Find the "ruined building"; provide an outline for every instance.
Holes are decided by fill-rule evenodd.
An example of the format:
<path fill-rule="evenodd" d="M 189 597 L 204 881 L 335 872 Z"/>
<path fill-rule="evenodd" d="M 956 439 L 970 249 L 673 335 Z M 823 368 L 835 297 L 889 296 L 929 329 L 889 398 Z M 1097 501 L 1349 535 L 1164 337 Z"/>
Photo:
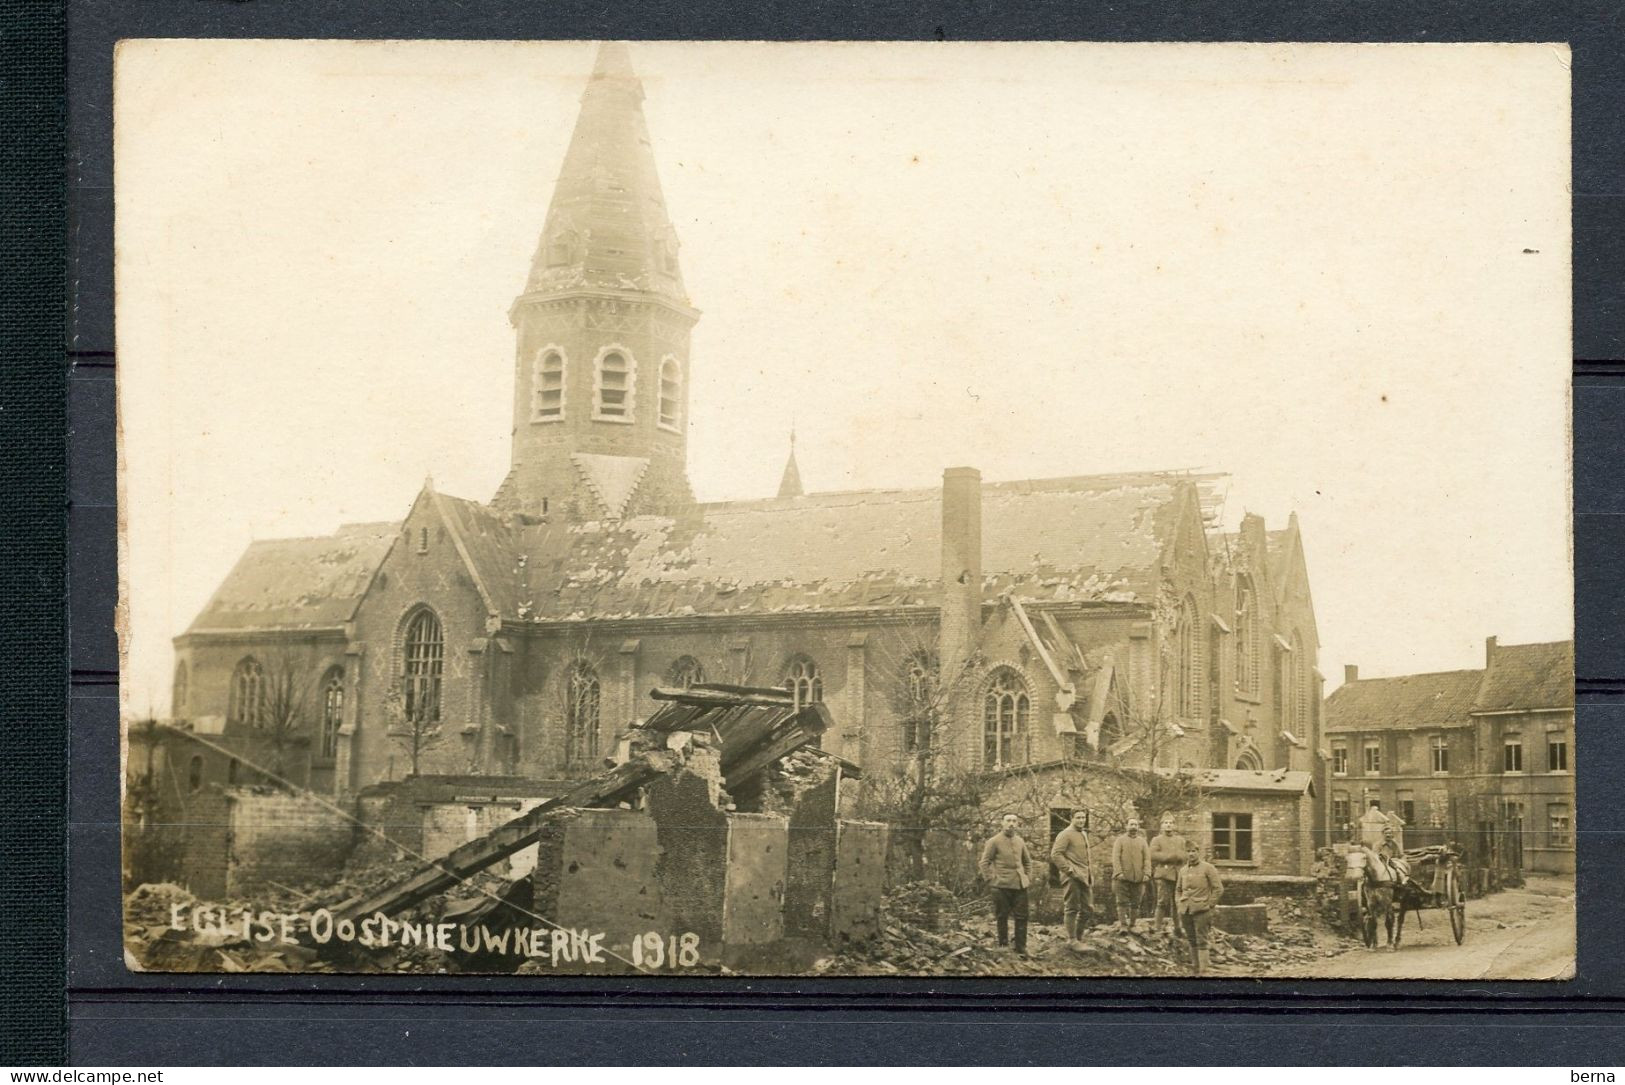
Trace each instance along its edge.
<path fill-rule="evenodd" d="M 179 775 L 195 788 L 260 765 L 322 793 L 344 794 L 414 773 L 482 774 L 540 782 L 575 779 L 602 766 L 624 728 L 651 712 L 650 687 L 710 682 L 779 686 L 829 706 L 836 723 L 823 745 L 873 774 L 929 746 L 968 768 L 1006 769 L 1069 759 L 1322 774 L 1316 627 L 1297 519 L 1272 532 L 1254 515 L 1231 535 L 1218 527 L 1221 476 L 1172 472 L 988 482 L 970 467 L 949 467 L 933 488 L 805 494 L 793 457 L 776 498 L 698 504 L 685 471 L 694 323 L 641 104 L 644 92 L 623 45 L 601 46 L 528 276 L 509 313 L 515 335 L 511 468 L 487 501 L 451 496 L 426 483 L 400 522 L 346 526 L 331 536 L 254 542 L 175 646 L 174 718 L 241 755 L 242 766 L 214 757 Z"/>

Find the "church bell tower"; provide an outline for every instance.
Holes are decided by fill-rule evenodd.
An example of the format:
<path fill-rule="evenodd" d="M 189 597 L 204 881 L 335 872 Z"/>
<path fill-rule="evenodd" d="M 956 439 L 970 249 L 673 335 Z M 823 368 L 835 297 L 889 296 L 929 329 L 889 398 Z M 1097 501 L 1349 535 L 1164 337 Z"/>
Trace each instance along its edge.
<path fill-rule="evenodd" d="M 624 43 L 603 43 L 598 52 L 525 287 L 510 309 L 516 340 L 511 470 L 492 502 L 503 512 L 584 520 L 677 513 L 694 501 L 685 470 L 690 332 L 700 313 L 689 305 L 678 264 L 678 242 L 665 206 L 642 108 L 643 92 Z"/>

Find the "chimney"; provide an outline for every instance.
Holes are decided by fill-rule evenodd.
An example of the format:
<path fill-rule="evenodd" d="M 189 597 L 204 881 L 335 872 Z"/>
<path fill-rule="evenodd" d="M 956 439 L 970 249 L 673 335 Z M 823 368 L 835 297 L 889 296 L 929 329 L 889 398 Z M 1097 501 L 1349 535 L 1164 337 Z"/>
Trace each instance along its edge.
<path fill-rule="evenodd" d="M 982 581 L 982 484 L 979 470 L 969 467 L 955 467 L 944 470 L 942 497 L 942 592 L 938 649 L 940 672 L 945 682 L 952 683 L 975 647 L 981 627 Z"/>
<path fill-rule="evenodd" d="M 1345 664 L 1344 671 L 1344 680 L 1345 684 L 1351 684 L 1358 681 L 1358 666 L 1353 664 Z"/>
<path fill-rule="evenodd" d="M 1498 644 L 1498 636 L 1488 636 L 1485 642 L 1485 665 L 1487 670 L 1492 664 L 1493 660 L 1493 656 Z"/>

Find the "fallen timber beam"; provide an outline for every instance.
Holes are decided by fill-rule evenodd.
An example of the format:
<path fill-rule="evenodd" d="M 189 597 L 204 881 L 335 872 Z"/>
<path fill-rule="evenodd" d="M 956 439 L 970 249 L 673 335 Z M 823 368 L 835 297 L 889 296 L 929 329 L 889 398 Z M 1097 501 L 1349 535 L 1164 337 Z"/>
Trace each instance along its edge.
<path fill-rule="evenodd" d="M 764 770 L 767 766 L 816 739 L 833 725 L 833 716 L 824 704 L 816 702 L 808 705 L 774 730 L 765 741 L 744 752 L 733 761 L 723 761 L 724 786 L 731 791 L 738 789 L 747 780 Z"/>
<path fill-rule="evenodd" d="M 677 767 L 681 759 L 669 751 L 650 751 L 587 781 L 563 795 L 546 801 L 527 813 L 500 826 L 483 836 L 458 847 L 439 860 L 423 864 L 402 880 L 362 897 L 343 903 L 335 912 L 335 919 L 357 920 L 377 914 L 391 915 L 408 908 L 456 884 L 480 870 L 537 842 L 546 824 L 570 808 L 610 806 L 629 798 L 641 787 Z"/>
<path fill-rule="evenodd" d="M 697 686 L 684 689 L 658 687 L 650 690 L 650 697 L 656 701 L 675 702 L 702 708 L 721 708 L 749 706 L 795 710 L 794 696 L 788 692 L 744 687 L 714 687 Z"/>
<path fill-rule="evenodd" d="M 359 920 L 376 914 L 393 915 L 449 888 L 482 869 L 538 841 L 545 825 L 568 809 L 611 806 L 631 798 L 642 787 L 683 764 L 680 754 L 664 750 L 648 751 L 585 782 L 475 840 L 463 844 L 438 861 L 424 863 L 398 882 L 344 903 L 335 910 L 335 920 Z M 656 698 L 701 709 L 697 720 L 680 713 L 681 726 L 661 726 L 658 713 L 651 720 L 655 730 L 680 731 L 692 722 L 721 724 L 722 748 L 719 753 L 725 788 L 739 788 L 774 762 L 814 740 L 833 725 L 833 716 L 823 703 L 808 704 L 796 712 L 792 698 L 767 691 L 657 690 Z M 734 733 L 732 723 L 752 711 L 766 712 L 770 722 L 742 748 L 731 748 L 727 738 Z"/>

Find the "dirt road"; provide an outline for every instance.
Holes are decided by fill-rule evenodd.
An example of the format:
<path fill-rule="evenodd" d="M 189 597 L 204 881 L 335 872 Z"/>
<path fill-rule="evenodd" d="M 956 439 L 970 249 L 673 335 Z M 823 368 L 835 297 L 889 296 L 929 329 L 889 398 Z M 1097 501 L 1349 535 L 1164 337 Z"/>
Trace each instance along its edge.
<path fill-rule="evenodd" d="M 1292 974 L 1325 978 L 1561 979 L 1573 976 L 1576 944 L 1574 885 L 1572 879 L 1530 875 L 1526 885 L 1467 902 L 1467 932 L 1462 946 L 1455 945 L 1445 912 L 1423 912 L 1424 929 L 1417 931 L 1414 914 L 1407 917 L 1402 945 L 1394 952 L 1381 945 L 1375 950 L 1351 949 L 1294 970 Z"/>

